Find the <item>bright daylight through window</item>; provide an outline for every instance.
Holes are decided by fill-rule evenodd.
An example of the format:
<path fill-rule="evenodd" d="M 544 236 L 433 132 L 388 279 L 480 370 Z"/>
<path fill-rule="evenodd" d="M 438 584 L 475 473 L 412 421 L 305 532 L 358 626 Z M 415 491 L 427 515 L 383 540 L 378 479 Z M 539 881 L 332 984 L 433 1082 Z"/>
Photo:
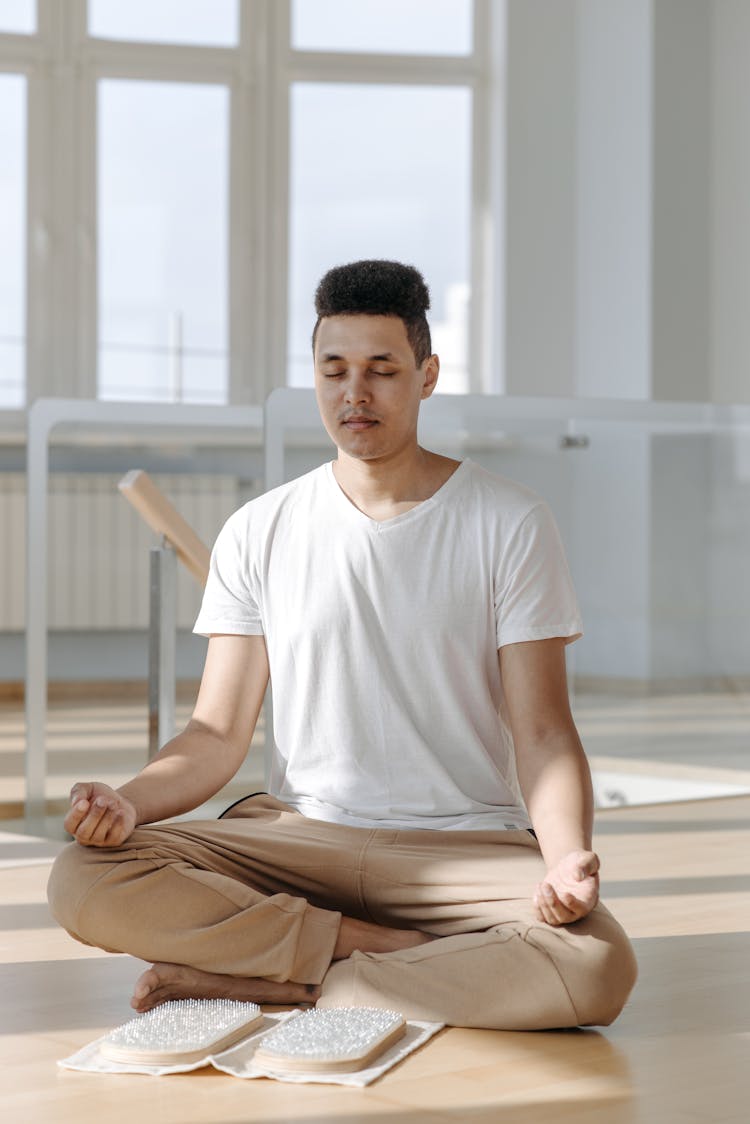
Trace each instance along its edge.
<path fill-rule="evenodd" d="M 296 49 L 305 50 L 427 55 L 468 55 L 472 48 L 472 0 L 355 0 L 292 0 L 292 46 Z"/>
<path fill-rule="evenodd" d="M 100 83 L 98 148 L 99 168 L 99 393 L 102 398 L 220 403 L 227 399 L 227 250 L 228 90 L 201 84 L 107 81 Z"/>
<path fill-rule="evenodd" d="M 234 46 L 238 41 L 239 12 L 236 0 L 128 0 L 89 0 L 89 35 L 110 39 L 211 46 Z"/>
<path fill-rule="evenodd" d="M 441 357 L 440 390 L 461 392 L 467 390 L 467 340 L 470 288 L 469 280 L 471 92 L 461 87 L 438 87 L 299 83 L 293 88 L 291 105 L 289 362 L 288 383 L 297 386 L 311 385 L 310 337 L 313 293 L 318 278 L 333 265 L 361 258 L 392 258 L 416 265 L 429 281 L 432 301 L 430 316 L 434 346 Z"/>

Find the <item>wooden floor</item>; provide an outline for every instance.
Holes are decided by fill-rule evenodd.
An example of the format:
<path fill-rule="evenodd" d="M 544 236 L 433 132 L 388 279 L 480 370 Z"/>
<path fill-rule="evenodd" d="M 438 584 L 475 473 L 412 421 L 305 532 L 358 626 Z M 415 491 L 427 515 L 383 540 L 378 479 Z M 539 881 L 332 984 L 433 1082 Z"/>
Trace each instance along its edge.
<path fill-rule="evenodd" d="M 595 774 L 630 774 L 654 780 L 654 792 L 648 799 L 664 799 L 662 781 L 688 781 L 700 795 L 719 795 L 709 786 L 723 783 L 729 790 L 750 792 L 750 692 L 739 684 L 736 690 L 635 696 L 577 691 L 574 701 L 574 716 Z M 46 728 L 46 792 L 50 818 L 37 826 L 41 833 L 59 831 L 60 814 L 67 805 L 70 787 L 76 781 L 93 777 L 117 786 L 132 776 L 147 760 L 147 712 L 145 686 L 141 696 L 124 694 L 119 697 L 97 692 L 91 698 L 82 687 L 71 696 L 59 691 L 49 704 Z M 23 705 L 19 700 L 0 696 L 0 820 L 11 821 L 23 815 L 25 724 Z M 263 788 L 263 724 L 262 717 L 250 753 L 239 774 L 216 799 L 213 807 L 226 806 L 242 794 Z M 180 727 L 189 716 L 195 694 L 195 685 L 183 684 L 175 716 Z M 706 754 L 706 744 L 711 744 L 710 759 Z"/>
<path fill-rule="evenodd" d="M 160 1078 L 92 1075 L 59 1071 L 54 1062 L 129 1016 L 128 993 L 141 965 L 127 957 L 110 956 L 77 944 L 55 926 L 45 906 L 44 890 L 50 859 L 60 844 L 0 832 L 0 938 L 2 942 L 0 1051 L 3 1062 L 2 1119 L 10 1124 L 86 1124 L 90 1121 L 174 1124 L 280 1121 L 501 1122 L 524 1124 L 607 1122 L 748 1124 L 750 1110 L 750 795 L 708 801 L 615 809 L 599 813 L 596 843 L 605 871 L 603 897 L 634 939 L 642 976 L 626 1010 L 612 1027 L 599 1031 L 517 1033 L 448 1029 L 372 1086 L 362 1090 L 235 1079 L 206 1068 L 193 1074 Z"/>

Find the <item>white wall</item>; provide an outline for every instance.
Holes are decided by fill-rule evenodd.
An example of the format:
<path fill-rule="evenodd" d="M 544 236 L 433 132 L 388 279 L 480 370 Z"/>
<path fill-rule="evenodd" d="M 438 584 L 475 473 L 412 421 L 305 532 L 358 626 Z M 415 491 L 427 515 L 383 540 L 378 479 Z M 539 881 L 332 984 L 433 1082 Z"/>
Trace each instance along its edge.
<path fill-rule="evenodd" d="M 576 115 L 577 119 L 575 241 L 576 306 L 575 311 L 576 361 L 574 394 L 585 396 L 624 398 L 649 398 L 651 387 L 651 325 L 652 43 L 651 0 L 579 0 L 576 6 L 577 58 Z"/>
<path fill-rule="evenodd" d="M 710 393 L 712 400 L 722 402 L 750 402 L 750 4 L 745 0 L 714 0 L 712 5 L 713 21 L 711 147 L 712 188 L 711 203 L 711 245 L 712 277 L 711 306 L 711 368 Z"/>
<path fill-rule="evenodd" d="M 505 388 L 506 392 L 750 403 L 750 2 L 733 0 L 508 0 L 506 141 L 507 205 Z"/>
<path fill-rule="evenodd" d="M 575 0 L 508 0 L 506 100 L 506 166 L 505 355 L 505 391 L 510 394 L 568 395 L 574 393 L 575 361 L 574 225 L 575 191 Z"/>

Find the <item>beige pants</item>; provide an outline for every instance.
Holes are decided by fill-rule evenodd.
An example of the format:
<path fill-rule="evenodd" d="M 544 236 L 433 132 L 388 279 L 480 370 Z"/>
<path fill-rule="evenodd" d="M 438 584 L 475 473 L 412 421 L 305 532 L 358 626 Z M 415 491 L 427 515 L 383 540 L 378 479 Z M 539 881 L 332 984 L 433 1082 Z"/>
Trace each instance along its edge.
<path fill-rule="evenodd" d="M 451 1025 L 514 1029 L 536 1029 L 610 1023 L 620 1012 L 636 980 L 635 958 L 625 933 L 603 904 L 578 923 L 554 928 L 534 919 L 530 897 L 545 868 L 535 839 L 526 831 L 497 832 L 361 829 L 307 819 L 272 797 L 258 794 L 234 806 L 224 818 L 139 828 L 123 847 L 111 851 L 71 844 L 57 859 L 50 878 L 49 898 L 53 914 L 72 935 L 83 942 L 151 961 L 167 961 L 225 974 L 323 985 L 319 1006 L 369 1005 L 397 1009 L 410 1018 L 441 1020 Z M 341 914 L 395 927 L 420 929 L 443 938 L 408 950 L 384 954 L 358 953 L 331 964 Z"/>

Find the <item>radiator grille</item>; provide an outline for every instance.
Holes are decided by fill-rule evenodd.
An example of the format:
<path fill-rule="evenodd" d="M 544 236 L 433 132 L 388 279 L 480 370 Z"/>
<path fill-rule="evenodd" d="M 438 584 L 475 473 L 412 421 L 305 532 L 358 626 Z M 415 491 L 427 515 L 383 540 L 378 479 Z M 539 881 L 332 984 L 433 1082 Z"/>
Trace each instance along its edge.
<path fill-rule="evenodd" d="M 121 474 L 53 474 L 49 482 L 48 546 L 49 627 L 57 630 L 138 629 L 148 626 L 148 550 L 159 540 L 116 490 Z M 21 631 L 25 625 L 25 569 L 26 479 L 23 473 L 0 473 L 0 631 Z M 154 475 L 153 479 L 206 544 L 211 546 L 226 517 L 239 505 L 237 479 L 227 476 Z M 201 588 L 182 566 L 178 566 L 177 619 L 180 628 L 191 628 L 200 604 Z"/>

